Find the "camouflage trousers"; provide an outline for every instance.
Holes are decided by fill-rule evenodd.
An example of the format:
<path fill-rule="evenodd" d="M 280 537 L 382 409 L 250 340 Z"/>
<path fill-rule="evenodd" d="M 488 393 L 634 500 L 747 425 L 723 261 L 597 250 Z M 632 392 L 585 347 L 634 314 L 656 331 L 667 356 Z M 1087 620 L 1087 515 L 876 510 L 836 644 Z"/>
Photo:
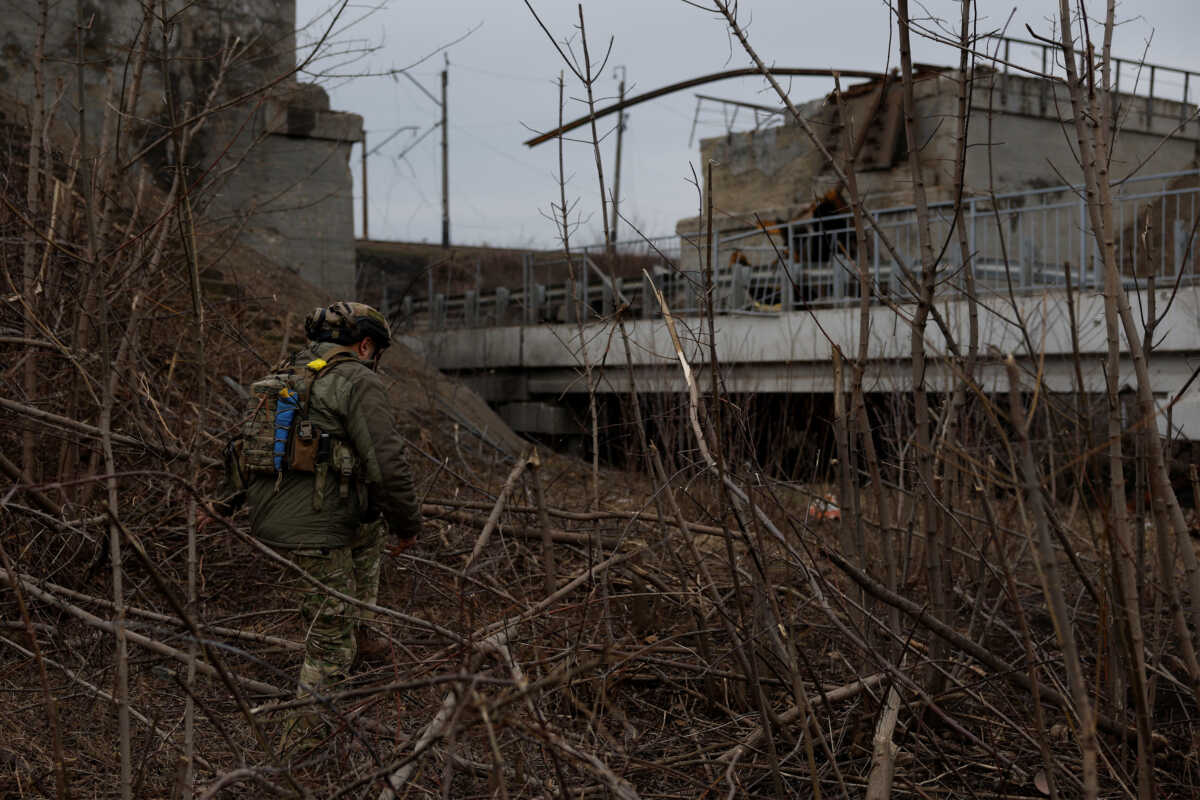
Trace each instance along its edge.
<path fill-rule="evenodd" d="M 356 632 L 358 625 L 371 619 L 371 613 L 323 591 L 297 576 L 296 581 L 302 592 L 299 609 L 305 630 L 305 657 L 301 668 L 297 695 L 300 699 L 323 694 L 348 677 L 357 653 Z M 315 579 L 343 594 L 371 604 L 377 604 L 382 547 L 386 523 L 380 521 L 360 526 L 350 546 L 338 548 L 300 549 L 291 552 L 292 560 Z M 285 722 L 284 748 L 298 744 L 318 734 L 322 706 L 318 704 L 298 711 Z"/>

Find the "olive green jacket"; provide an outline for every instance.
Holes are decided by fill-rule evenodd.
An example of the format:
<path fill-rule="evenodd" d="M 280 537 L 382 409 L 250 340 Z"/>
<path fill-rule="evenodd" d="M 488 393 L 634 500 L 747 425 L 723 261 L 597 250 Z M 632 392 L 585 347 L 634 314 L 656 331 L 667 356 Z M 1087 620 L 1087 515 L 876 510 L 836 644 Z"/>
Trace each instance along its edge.
<path fill-rule="evenodd" d="M 356 358 L 342 356 L 325 369 L 312 385 L 308 419 L 321 430 L 351 446 L 358 460 L 357 478 L 349 481 L 345 498 L 337 470 L 331 466 L 325 480 L 320 510 L 314 510 L 313 496 L 318 481 L 313 473 L 285 472 L 277 483 L 274 476 L 258 475 L 251 480 L 244 496 L 250 507 L 251 532 L 265 543 L 280 548 L 319 548 L 348 546 L 359 524 L 382 516 L 391 532 L 409 540 L 419 533 L 421 521 L 410 471 L 404 455 L 404 444 L 382 379 L 368 364 Z M 343 349 L 330 343 L 310 343 L 308 348 L 292 356 L 294 363 L 303 364 L 320 357 L 326 360 Z"/>

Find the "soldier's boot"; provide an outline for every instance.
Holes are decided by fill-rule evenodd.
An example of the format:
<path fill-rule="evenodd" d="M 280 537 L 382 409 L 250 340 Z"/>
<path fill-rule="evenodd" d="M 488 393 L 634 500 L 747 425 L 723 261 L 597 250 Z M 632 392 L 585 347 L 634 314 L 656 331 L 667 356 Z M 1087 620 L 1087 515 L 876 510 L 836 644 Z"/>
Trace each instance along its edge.
<path fill-rule="evenodd" d="M 357 653 L 356 664 L 380 664 L 389 662 L 391 658 L 391 646 L 387 640 L 360 625 L 356 630 Z"/>
<path fill-rule="evenodd" d="M 304 712 L 294 713 L 285 719 L 279 743 L 279 752 L 285 763 L 302 760 L 312 751 L 323 744 L 328 737 L 328 731 L 318 715 Z"/>

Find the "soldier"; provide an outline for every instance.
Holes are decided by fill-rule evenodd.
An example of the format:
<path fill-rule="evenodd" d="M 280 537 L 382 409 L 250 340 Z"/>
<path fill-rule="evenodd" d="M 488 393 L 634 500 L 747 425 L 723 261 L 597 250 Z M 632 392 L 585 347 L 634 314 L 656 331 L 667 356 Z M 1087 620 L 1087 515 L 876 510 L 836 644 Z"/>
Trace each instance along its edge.
<path fill-rule="evenodd" d="M 304 322 L 309 345 L 279 366 L 275 372 L 252 386 L 251 410 L 239 436 L 227 451 L 227 470 L 237 503 L 244 499 L 250 507 L 251 533 L 265 543 L 280 550 L 312 577 L 344 594 L 373 605 L 377 601 L 383 533 L 388 530 L 400 537 L 399 550 L 410 545 L 422 526 L 411 477 L 384 384 L 375 371 L 381 353 L 390 343 L 390 330 L 383 315 L 365 304 L 342 301 L 313 311 Z M 300 610 L 306 636 L 304 662 L 300 673 L 298 697 L 319 694 L 347 676 L 357 657 L 373 657 L 387 651 L 386 642 L 367 636 L 364 611 L 303 581 Z M 291 716 L 285 726 L 284 747 L 310 745 L 321 739 L 316 708 Z"/>

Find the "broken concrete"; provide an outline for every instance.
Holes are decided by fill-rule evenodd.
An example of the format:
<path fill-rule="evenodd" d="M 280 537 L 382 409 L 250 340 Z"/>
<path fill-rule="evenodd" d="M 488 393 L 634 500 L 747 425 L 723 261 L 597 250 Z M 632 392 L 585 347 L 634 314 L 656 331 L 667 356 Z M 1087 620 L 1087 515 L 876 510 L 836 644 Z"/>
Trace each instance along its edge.
<path fill-rule="evenodd" d="M 1041 189 L 1081 181 L 1065 87 L 1059 83 L 979 68 L 972 75 L 964 190 L 967 196 Z M 701 140 L 701 163 L 713 163 L 711 191 L 715 210 L 714 227 L 723 232 L 754 229 L 760 220 L 770 226 L 800 218 L 841 182 L 797 122 L 780 126 Z M 856 173 L 858 187 L 869 209 L 875 212 L 913 204 L 898 78 L 848 87 L 845 96 L 855 146 L 861 138 Z M 1191 116 L 1194 105 L 1122 94 L 1116 96 L 1122 128 L 1112 155 L 1112 173 L 1117 180 L 1137 170 L 1143 175 L 1187 170 L 1196 162 L 1200 141 L 1200 122 Z M 954 200 L 958 71 L 927 68 L 915 75 L 916 132 L 930 203 Z M 834 157 L 845 158 L 843 136 L 835 102 L 821 97 L 798 108 Z M 699 217 L 681 219 L 676 228 L 680 235 L 694 234 L 702 227 Z"/>

